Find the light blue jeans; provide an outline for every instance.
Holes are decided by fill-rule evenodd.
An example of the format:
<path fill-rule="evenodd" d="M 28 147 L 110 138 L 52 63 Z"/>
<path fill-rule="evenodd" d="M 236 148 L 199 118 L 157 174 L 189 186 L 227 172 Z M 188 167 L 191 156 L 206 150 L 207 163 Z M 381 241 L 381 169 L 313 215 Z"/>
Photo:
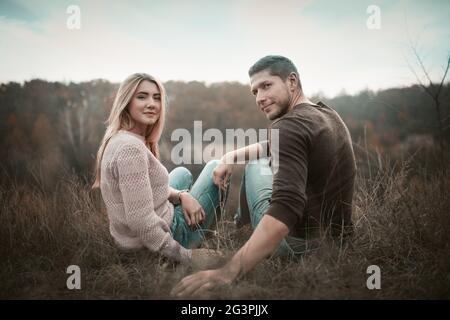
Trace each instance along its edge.
<path fill-rule="evenodd" d="M 241 185 L 241 194 L 240 205 L 234 218 L 237 225 L 250 222 L 253 230 L 257 227 L 262 218 L 269 207 L 269 203 L 272 193 L 273 176 L 268 162 L 269 158 L 262 158 L 253 161 L 246 165 Z M 281 242 L 278 248 L 274 254 L 276 256 L 291 256 L 300 255 L 312 249 L 316 244 L 306 241 L 305 239 L 287 236 Z M 243 207 L 241 208 L 242 203 Z"/>
<path fill-rule="evenodd" d="M 207 163 L 194 184 L 192 186 L 193 178 L 191 173 L 186 167 L 178 167 L 172 170 L 169 174 L 169 185 L 173 188 L 178 190 L 189 189 L 189 193 L 197 200 L 202 207 L 205 213 L 205 218 L 198 229 L 194 230 L 190 229 L 185 220 L 182 209 L 180 205 L 175 206 L 174 215 L 171 230 L 173 238 L 185 248 L 195 248 L 199 247 L 207 232 L 213 232 L 209 229 L 218 216 L 220 195 L 218 187 L 213 182 L 212 177 L 212 173 L 219 161 L 213 160 Z"/>

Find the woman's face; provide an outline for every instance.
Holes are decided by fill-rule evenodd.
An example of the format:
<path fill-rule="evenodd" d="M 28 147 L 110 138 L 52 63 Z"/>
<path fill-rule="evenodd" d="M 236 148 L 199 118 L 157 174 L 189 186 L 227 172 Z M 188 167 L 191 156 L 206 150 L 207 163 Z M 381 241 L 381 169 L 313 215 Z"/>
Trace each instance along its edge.
<path fill-rule="evenodd" d="M 138 86 L 129 104 L 129 112 L 135 123 L 134 129 L 142 136 L 145 132 L 147 126 L 155 124 L 159 118 L 161 110 L 161 94 L 159 88 L 155 83 L 145 80 L 144 80 Z"/>

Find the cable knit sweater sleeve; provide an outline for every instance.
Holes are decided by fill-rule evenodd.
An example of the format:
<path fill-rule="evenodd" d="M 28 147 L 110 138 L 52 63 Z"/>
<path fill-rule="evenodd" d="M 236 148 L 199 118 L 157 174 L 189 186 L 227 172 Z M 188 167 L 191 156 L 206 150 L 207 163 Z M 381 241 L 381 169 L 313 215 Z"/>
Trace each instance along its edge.
<path fill-rule="evenodd" d="M 185 263 L 189 261 L 191 256 L 191 251 L 181 246 L 171 235 L 169 225 L 160 217 L 155 213 L 153 201 L 153 192 L 149 174 L 148 158 L 144 150 L 138 146 L 130 144 L 124 146 L 118 151 L 117 158 L 117 168 L 119 187 L 122 197 L 128 227 L 139 237 L 147 248 L 154 252 L 159 251 L 164 255 L 171 259 Z"/>

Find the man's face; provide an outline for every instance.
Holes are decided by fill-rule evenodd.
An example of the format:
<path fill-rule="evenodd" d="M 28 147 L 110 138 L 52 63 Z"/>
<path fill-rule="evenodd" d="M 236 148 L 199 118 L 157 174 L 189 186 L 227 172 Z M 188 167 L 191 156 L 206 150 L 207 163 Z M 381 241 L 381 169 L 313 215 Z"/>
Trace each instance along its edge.
<path fill-rule="evenodd" d="M 288 87 L 287 82 L 283 81 L 280 77 L 271 75 L 269 72 L 264 70 L 253 75 L 250 80 L 252 94 L 256 97 L 256 104 L 266 116 L 270 120 L 274 120 L 286 114 L 289 108 L 289 104 L 291 99 L 291 94 Z"/>

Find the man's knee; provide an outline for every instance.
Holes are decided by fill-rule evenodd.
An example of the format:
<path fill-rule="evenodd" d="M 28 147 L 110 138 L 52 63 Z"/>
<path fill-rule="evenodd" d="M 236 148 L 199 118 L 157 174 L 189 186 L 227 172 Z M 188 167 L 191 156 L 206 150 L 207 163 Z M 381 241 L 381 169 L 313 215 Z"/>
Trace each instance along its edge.
<path fill-rule="evenodd" d="M 212 173 L 213 171 L 217 166 L 220 162 L 220 160 L 215 159 L 207 162 L 203 170 L 205 172 L 209 175 L 211 175 L 211 179 L 212 177 Z"/>
<path fill-rule="evenodd" d="M 216 159 L 215 159 L 208 161 L 206 165 L 205 164 L 205 168 L 208 168 L 212 170 L 220 163 L 220 160 Z"/>
<path fill-rule="evenodd" d="M 212 172 L 219 163 L 221 161 L 217 160 L 211 160 L 207 162 L 200 174 L 199 179 L 202 180 L 212 182 L 213 178 Z"/>
<path fill-rule="evenodd" d="M 269 158 L 259 158 L 261 159 L 253 160 L 246 165 L 244 170 L 245 176 L 249 177 L 265 175 L 271 174 L 271 170 L 269 164 Z"/>

